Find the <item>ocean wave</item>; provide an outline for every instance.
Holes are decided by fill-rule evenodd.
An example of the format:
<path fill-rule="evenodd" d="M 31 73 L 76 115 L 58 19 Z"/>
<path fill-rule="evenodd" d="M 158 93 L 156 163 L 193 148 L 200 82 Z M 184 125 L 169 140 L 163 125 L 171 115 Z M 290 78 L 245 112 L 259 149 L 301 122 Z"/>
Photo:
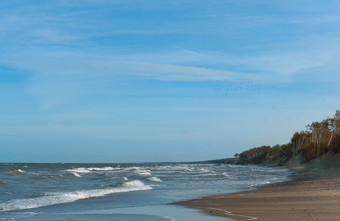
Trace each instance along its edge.
<path fill-rule="evenodd" d="M 155 182 L 164 182 L 162 180 L 156 177 L 151 177 L 147 179 L 150 181 Z"/>
<path fill-rule="evenodd" d="M 86 168 L 80 167 L 82 168 L 77 168 L 65 170 L 65 172 L 70 172 L 73 173 L 71 172 L 80 173 L 90 173 L 91 171 Z"/>
<path fill-rule="evenodd" d="M 138 170 L 140 171 L 136 171 L 136 174 L 140 175 L 151 176 L 151 172 L 147 170 Z"/>
<path fill-rule="evenodd" d="M 189 172 L 193 172 L 194 170 L 194 168 L 193 167 L 189 167 L 189 165 L 185 164 L 183 165 L 171 165 L 159 166 L 155 169 L 157 170 L 166 171 L 173 171 L 182 172 L 180 171 Z"/>
<path fill-rule="evenodd" d="M 189 172 L 193 172 L 193 169 L 191 168 L 183 168 L 184 171 Z"/>
<path fill-rule="evenodd" d="M 211 171 L 207 169 L 201 168 L 199 168 L 198 171 L 204 173 L 211 173 L 209 172 L 216 173 L 213 171 Z"/>
<path fill-rule="evenodd" d="M 226 177 L 230 177 L 230 174 L 229 176 L 226 172 L 222 172 L 224 173 L 221 173 L 221 175 Z"/>
<path fill-rule="evenodd" d="M 107 171 L 118 170 L 121 168 L 106 167 L 99 168 L 93 167 L 89 168 L 87 168 L 87 170 L 92 171 Z"/>
<path fill-rule="evenodd" d="M 133 181 L 128 181 L 123 183 L 122 186 L 129 187 L 143 187 L 141 188 L 146 187 L 148 186 L 146 185 L 142 182 L 139 180 L 135 180 Z"/>
<path fill-rule="evenodd" d="M 254 183 L 250 185 L 250 187 L 254 187 L 268 184 L 273 183 L 269 181 L 257 181 L 259 182 L 254 182 Z"/>
<path fill-rule="evenodd" d="M 17 169 L 9 172 L 7 172 L 7 174 L 11 175 L 22 174 L 26 172 L 20 169 Z"/>
<path fill-rule="evenodd" d="M 76 172 L 68 172 L 67 175 L 69 175 L 77 177 L 81 177 L 81 175 L 80 175 Z"/>
<path fill-rule="evenodd" d="M 8 202 L 0 204 L 0 212 L 6 212 L 16 210 L 20 210 L 36 208 L 48 206 L 58 204 L 69 203 L 74 202 L 78 200 L 97 197 L 101 197 L 110 194 L 127 192 L 149 190 L 153 188 L 148 185 L 143 184 L 140 180 L 135 180 L 133 181 L 129 181 L 124 183 L 119 187 L 111 188 L 107 189 L 103 189 L 83 190 L 71 192 L 65 192 L 49 193 L 48 195 L 40 197 L 27 199 L 13 199 Z"/>
<path fill-rule="evenodd" d="M 79 167 L 79 168 L 68 169 L 64 171 L 66 172 L 77 173 L 88 173 L 100 171 L 109 171 L 118 170 L 121 168 L 105 167 L 101 167 L 103 168 L 97 167 L 91 167 L 87 168 L 83 167 Z"/>
<path fill-rule="evenodd" d="M 46 196 L 46 193 L 36 192 L 34 194 L 33 192 L 30 196 L 30 198 L 37 198 L 41 197 Z"/>
<path fill-rule="evenodd" d="M 139 167 L 130 167 L 125 170 L 130 171 L 131 171 L 136 174 L 138 175 L 147 176 L 151 176 L 151 171 L 146 169 L 143 169 Z"/>
<path fill-rule="evenodd" d="M 39 175 L 33 178 L 36 180 L 42 180 L 53 179 L 56 177 L 52 175 Z"/>

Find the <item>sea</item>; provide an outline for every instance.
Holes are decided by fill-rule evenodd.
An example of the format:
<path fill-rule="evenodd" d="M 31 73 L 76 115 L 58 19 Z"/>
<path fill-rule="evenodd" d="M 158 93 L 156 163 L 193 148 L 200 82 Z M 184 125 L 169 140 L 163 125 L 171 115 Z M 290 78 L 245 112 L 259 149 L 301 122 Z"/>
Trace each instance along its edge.
<path fill-rule="evenodd" d="M 227 218 L 210 216 L 200 211 L 180 206 L 168 205 L 174 202 L 188 200 L 210 195 L 215 195 L 253 189 L 262 185 L 289 180 L 290 170 L 250 165 L 243 166 L 239 165 L 218 164 L 180 163 L 149 163 L 127 164 L 32 164 L 3 163 L 0 166 L 0 221 L 5 220 L 84 221 L 96 220 L 111 221 L 148 221 L 181 220 L 210 221 L 231 220 Z"/>

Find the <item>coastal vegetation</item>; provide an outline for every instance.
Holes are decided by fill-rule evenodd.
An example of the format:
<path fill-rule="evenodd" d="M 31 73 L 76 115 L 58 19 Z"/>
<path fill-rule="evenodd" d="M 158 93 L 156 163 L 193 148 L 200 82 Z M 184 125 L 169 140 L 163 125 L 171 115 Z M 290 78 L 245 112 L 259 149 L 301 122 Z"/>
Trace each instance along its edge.
<path fill-rule="evenodd" d="M 328 152 L 336 153 L 340 152 L 340 111 L 336 111 L 333 117 L 327 118 L 319 122 L 314 122 L 308 125 L 305 130 L 295 133 L 292 137 L 289 143 L 281 145 L 254 147 L 239 154 L 235 154 L 236 160 L 234 157 L 232 162 L 239 164 L 277 164 L 281 165 L 294 157 L 299 157 L 302 161 L 307 162 L 320 156 Z"/>

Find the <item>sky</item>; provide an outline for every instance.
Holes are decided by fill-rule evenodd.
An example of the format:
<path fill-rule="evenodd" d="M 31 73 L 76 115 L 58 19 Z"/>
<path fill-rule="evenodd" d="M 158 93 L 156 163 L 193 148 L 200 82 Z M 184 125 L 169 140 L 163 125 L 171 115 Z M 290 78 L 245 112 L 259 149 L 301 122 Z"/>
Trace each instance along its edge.
<path fill-rule="evenodd" d="M 340 6 L 338 0 L 209 0 L 166 0 L 2 0 L 0 4 L 0 162 L 86 162 L 105 163 L 179 161 L 192 161 L 225 158 L 256 146 L 288 143 L 294 132 L 306 129 L 307 124 L 332 116 L 340 107 Z"/>

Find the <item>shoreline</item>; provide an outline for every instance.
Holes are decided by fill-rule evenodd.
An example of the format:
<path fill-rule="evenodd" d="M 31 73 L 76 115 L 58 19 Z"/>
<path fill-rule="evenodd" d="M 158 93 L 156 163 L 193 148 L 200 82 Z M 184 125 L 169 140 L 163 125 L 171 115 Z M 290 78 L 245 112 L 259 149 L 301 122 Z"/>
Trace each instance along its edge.
<path fill-rule="evenodd" d="M 293 180 L 258 187 L 257 189 L 222 195 L 204 197 L 187 201 L 172 203 L 175 205 L 179 205 L 201 210 L 210 215 L 226 217 L 239 221 L 244 220 L 249 221 L 254 220 L 273 221 L 271 220 L 280 221 L 292 220 L 297 221 L 326 220 L 333 221 L 340 220 L 340 154 L 328 154 L 305 164 L 291 162 L 287 164 L 287 168 L 296 172 L 290 176 Z"/>

